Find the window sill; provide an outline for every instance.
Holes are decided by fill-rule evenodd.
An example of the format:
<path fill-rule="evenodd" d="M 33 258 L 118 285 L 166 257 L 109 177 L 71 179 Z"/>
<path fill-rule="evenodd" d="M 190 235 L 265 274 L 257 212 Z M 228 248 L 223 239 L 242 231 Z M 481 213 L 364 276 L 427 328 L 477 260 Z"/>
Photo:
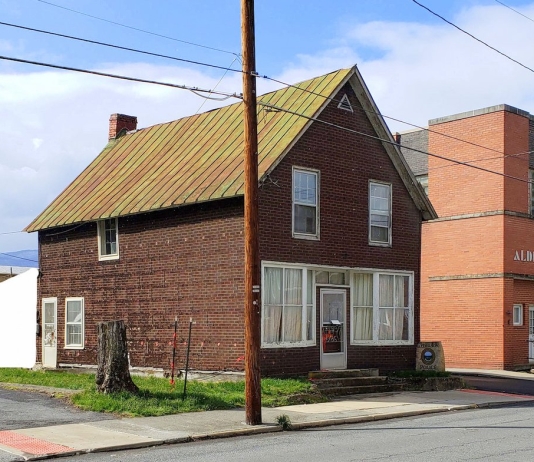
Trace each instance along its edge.
<path fill-rule="evenodd" d="M 115 254 L 111 255 L 99 255 L 99 261 L 104 261 L 117 260 L 119 259 L 119 255 L 118 254 Z"/>
<path fill-rule="evenodd" d="M 293 233 L 292 236 L 295 239 L 310 240 L 319 241 L 320 239 L 319 235 L 303 234 L 297 233 Z"/>
<path fill-rule="evenodd" d="M 64 350 L 83 350 L 84 348 L 83 344 L 82 346 L 66 346 L 65 345 Z"/>
<path fill-rule="evenodd" d="M 381 242 L 369 241 L 369 246 L 384 247 L 392 247 L 392 244 L 390 243 Z"/>
<path fill-rule="evenodd" d="M 393 341 L 389 340 L 391 341 L 369 341 L 351 342 L 350 345 L 353 346 L 405 346 L 414 345 L 414 341 L 413 340 L 403 341 Z"/>
<path fill-rule="evenodd" d="M 270 349 L 293 348 L 299 348 L 315 346 L 316 345 L 315 341 L 306 341 L 308 342 L 288 343 L 279 343 L 275 344 L 271 343 L 268 344 L 264 343 L 261 344 L 261 348 L 264 349 Z"/>

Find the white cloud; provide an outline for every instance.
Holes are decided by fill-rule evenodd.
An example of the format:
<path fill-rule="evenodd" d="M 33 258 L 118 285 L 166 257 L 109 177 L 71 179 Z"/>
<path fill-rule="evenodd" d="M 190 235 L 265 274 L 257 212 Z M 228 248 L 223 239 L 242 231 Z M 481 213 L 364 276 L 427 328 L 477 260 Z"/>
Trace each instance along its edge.
<path fill-rule="evenodd" d="M 204 101 L 188 91 L 61 71 L 38 70 L 28 74 L 0 73 L 0 182 L 10 198 L 0 202 L 1 232 L 22 229 L 81 172 L 106 144 L 109 115 L 116 112 L 138 116 L 140 128 L 194 114 Z M 425 126 L 428 119 L 502 103 L 534 111 L 533 74 L 485 47 L 447 24 L 426 24 L 376 21 L 344 28 L 339 36 L 332 38 L 333 48 L 318 50 L 316 54 L 296 56 L 293 63 L 273 77 L 292 83 L 357 63 L 381 111 L 385 114 Z M 531 45 L 534 30 L 526 19 L 502 7 L 490 5 L 465 8 L 451 19 L 462 27 L 534 69 L 534 49 Z M 218 80 L 199 71 L 183 67 L 150 65 L 142 63 L 101 64 L 98 71 L 213 89 Z M 0 252 L 36 247 L 36 237 L 1 236 Z M 229 73 L 218 87 L 220 91 L 241 92 L 241 76 L 237 73 Z M 281 85 L 260 79 L 257 86 L 260 93 L 273 90 Z M 388 120 L 391 130 L 402 131 L 411 127 Z M 534 18 L 534 3 L 520 10 Z M 0 49 L 19 46 L 1 41 Z M 215 107 L 218 103 L 207 102 L 201 111 Z"/>

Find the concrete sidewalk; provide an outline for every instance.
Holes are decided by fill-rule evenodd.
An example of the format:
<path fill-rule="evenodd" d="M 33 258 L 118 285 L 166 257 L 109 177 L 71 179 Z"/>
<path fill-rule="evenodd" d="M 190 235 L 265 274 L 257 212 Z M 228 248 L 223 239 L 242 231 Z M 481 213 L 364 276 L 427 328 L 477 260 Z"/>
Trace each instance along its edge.
<path fill-rule="evenodd" d="M 262 412 L 264 425 L 252 426 L 245 425 L 245 413 L 244 409 L 187 413 L 160 417 L 130 418 L 6 431 L 0 431 L 0 461 L 15 460 L 30 460 L 92 452 L 144 447 L 195 441 L 203 439 L 228 437 L 282 431 L 276 423 L 277 416 L 287 415 L 294 429 L 363 422 L 449 411 L 518 403 L 534 402 L 534 396 L 528 396 L 468 390 L 457 390 L 440 392 L 405 392 L 350 396 L 326 403 L 290 406 L 275 408 L 264 408 Z"/>

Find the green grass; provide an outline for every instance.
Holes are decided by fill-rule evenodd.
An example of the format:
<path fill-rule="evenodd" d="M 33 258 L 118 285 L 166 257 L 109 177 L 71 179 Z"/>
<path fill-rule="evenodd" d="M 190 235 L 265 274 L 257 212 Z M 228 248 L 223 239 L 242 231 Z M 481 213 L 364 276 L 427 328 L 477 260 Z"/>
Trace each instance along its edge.
<path fill-rule="evenodd" d="M 73 404 L 84 410 L 115 413 L 130 416 L 157 416 L 187 412 L 237 408 L 244 406 L 244 382 L 210 382 L 188 381 L 186 398 L 182 401 L 183 381 L 177 380 L 175 386 L 171 387 L 168 379 L 132 376 L 133 380 L 140 389 L 140 393 L 136 395 L 129 393 L 101 394 L 96 391 L 94 374 L 79 374 L 70 372 L 46 371 L 33 371 L 18 369 L 0 369 L 0 382 L 38 385 L 51 387 L 81 390 L 69 398 Z M 268 407 L 324 401 L 324 397 L 313 391 L 311 383 L 304 379 L 274 379 L 264 378 L 262 382 L 262 405 Z"/>

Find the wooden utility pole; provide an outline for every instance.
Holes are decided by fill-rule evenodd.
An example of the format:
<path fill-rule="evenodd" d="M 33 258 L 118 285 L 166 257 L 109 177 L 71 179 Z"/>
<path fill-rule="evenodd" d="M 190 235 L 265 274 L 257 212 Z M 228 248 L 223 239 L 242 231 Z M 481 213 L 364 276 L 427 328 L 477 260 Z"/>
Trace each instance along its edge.
<path fill-rule="evenodd" d="M 244 174 L 245 180 L 244 203 L 245 237 L 245 399 L 246 423 L 250 425 L 258 425 L 262 423 L 261 410 L 260 338 L 261 334 L 260 280 L 260 269 L 258 228 L 258 155 L 256 99 L 254 9 L 254 0 L 241 0 L 241 13 L 243 88 L 244 140 Z"/>

